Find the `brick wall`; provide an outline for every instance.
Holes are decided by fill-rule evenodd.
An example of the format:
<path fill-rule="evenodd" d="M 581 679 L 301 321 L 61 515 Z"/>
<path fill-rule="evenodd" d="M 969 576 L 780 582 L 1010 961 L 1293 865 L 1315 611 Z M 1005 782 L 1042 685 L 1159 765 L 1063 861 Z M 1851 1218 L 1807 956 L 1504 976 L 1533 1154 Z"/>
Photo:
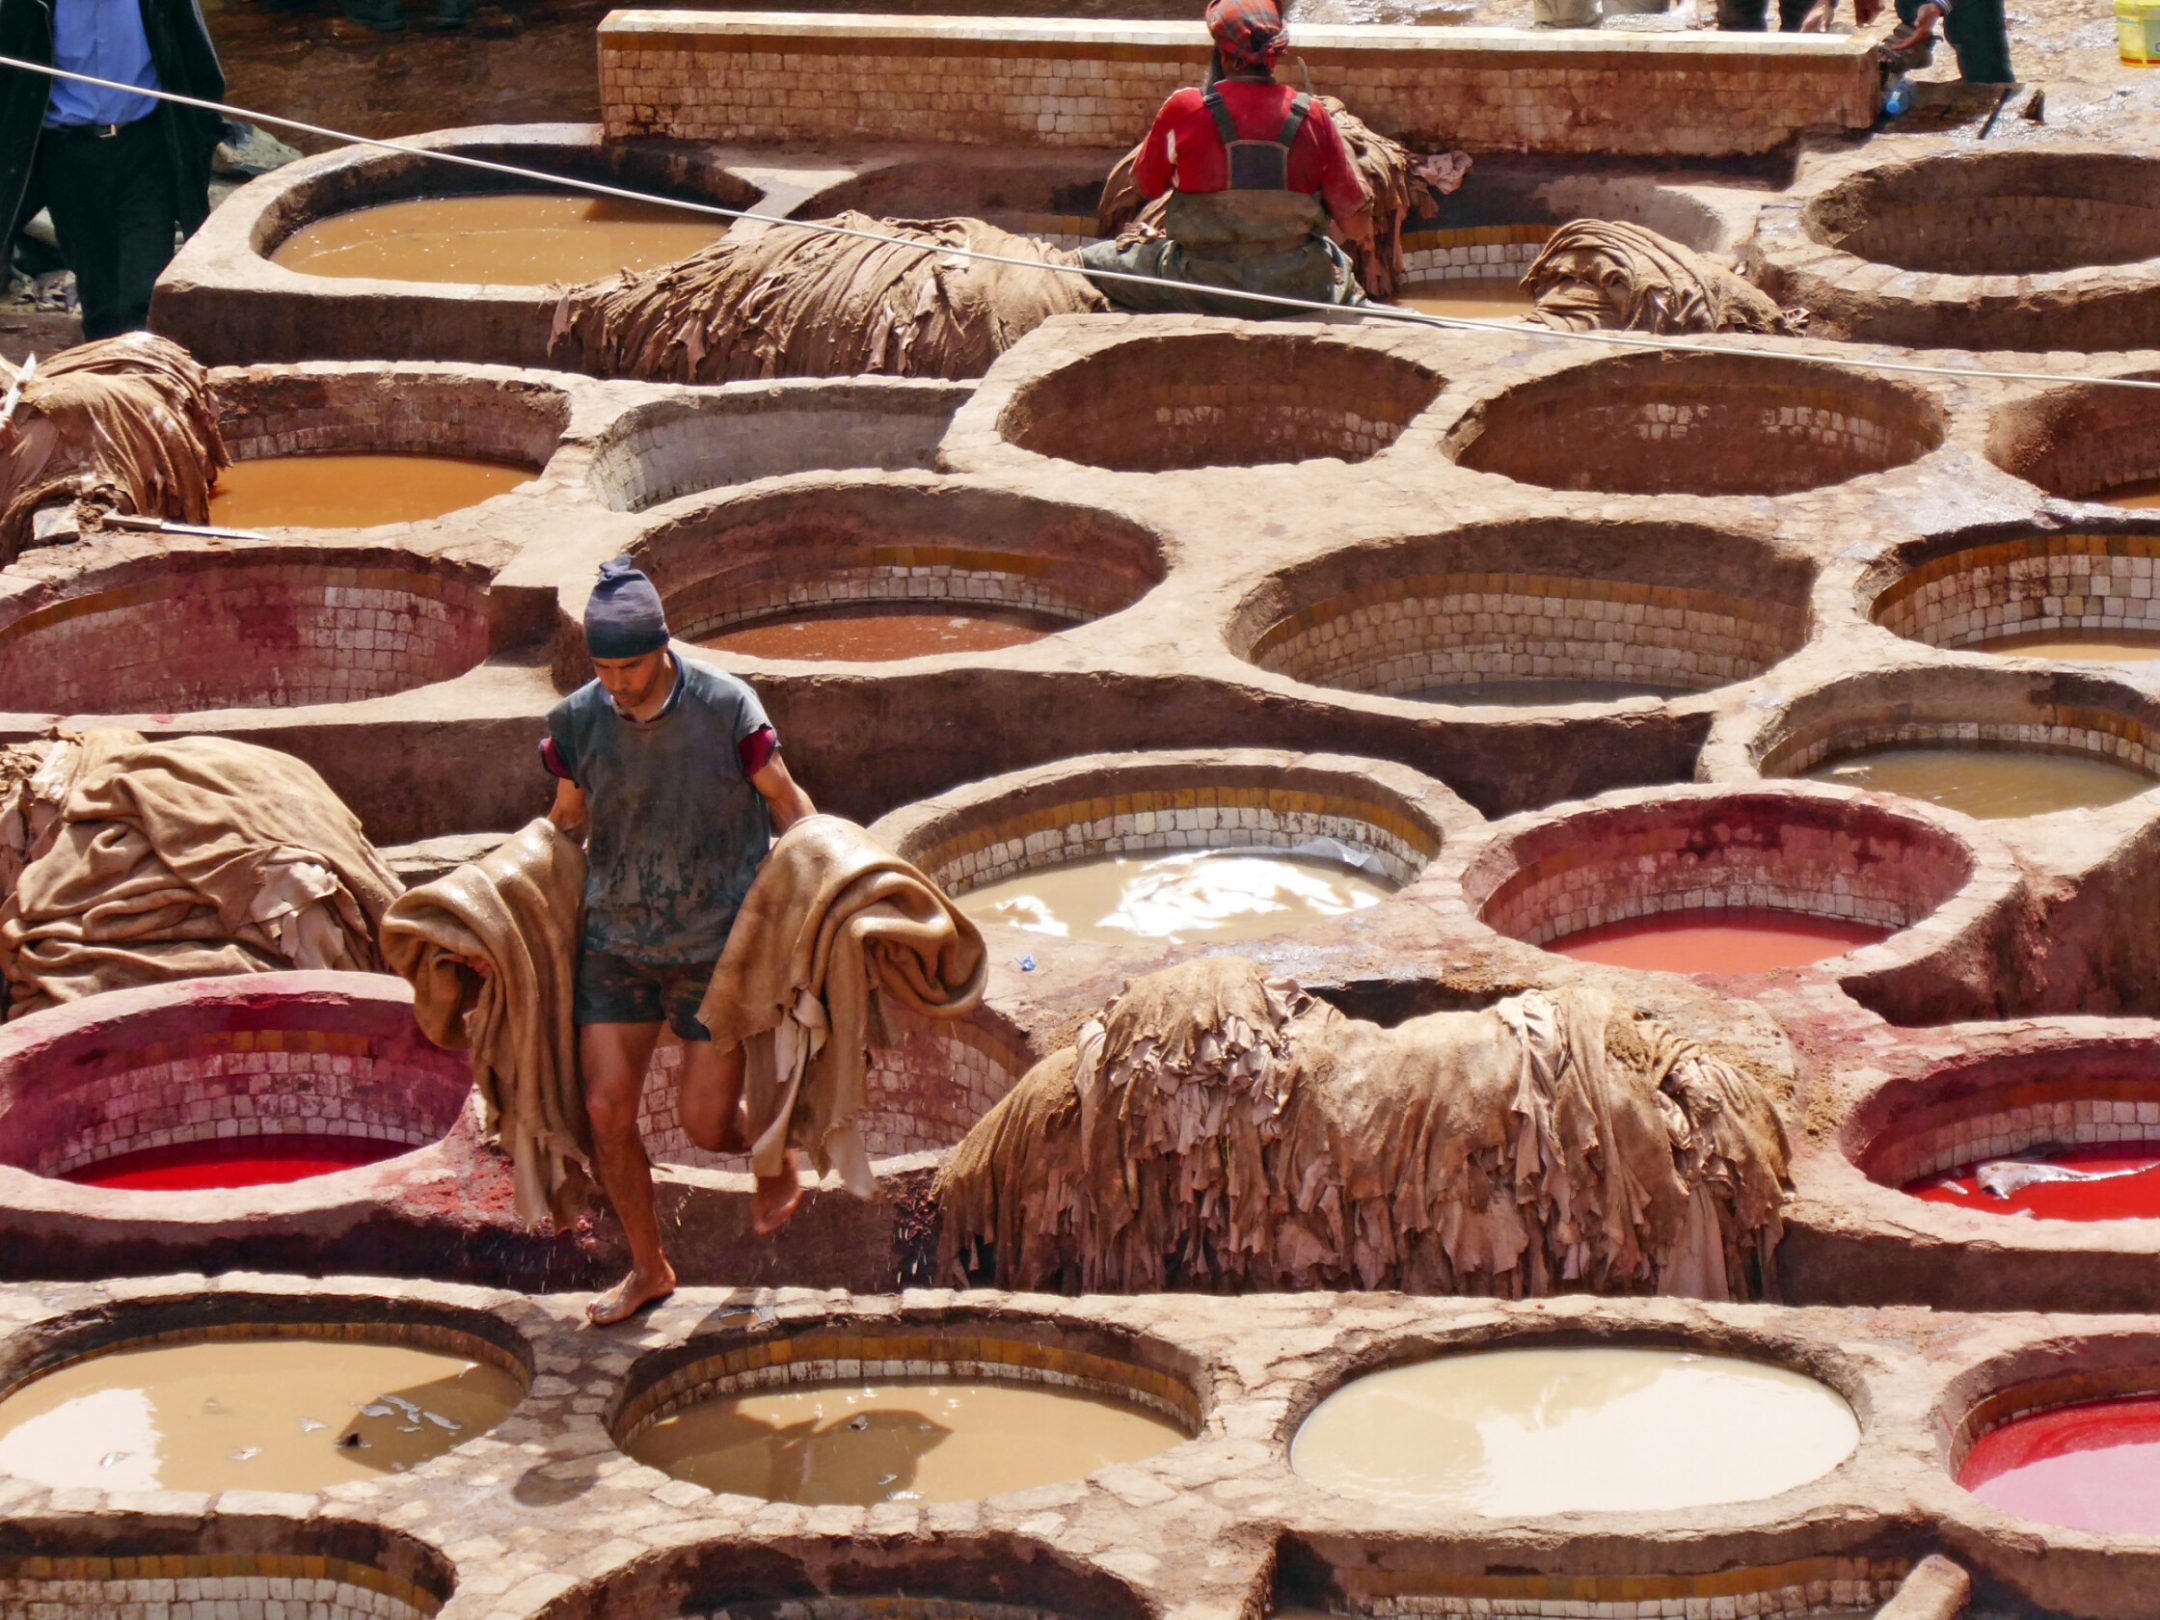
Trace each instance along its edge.
<path fill-rule="evenodd" d="M 1873 615 L 1876 622 L 1900 635 L 1937 647 L 1966 647 L 2013 635 L 2057 632 L 2160 633 L 2160 533 L 2025 535 L 1957 550 L 1916 567 L 1877 596 Z"/>
<path fill-rule="evenodd" d="M 440 1600 L 424 1588 L 369 1566 L 316 1556 L 253 1554 L 246 1555 L 84 1556 L 34 1559 L 35 1573 L 17 1572 L 0 1563 L 0 1615 L 67 1620 L 427 1620 L 440 1609 Z"/>
<path fill-rule="evenodd" d="M 606 134 L 765 144 L 946 140 L 977 144 L 1116 147 L 1137 141 L 1169 93 L 1200 78 L 1208 45 L 1200 24 L 920 18 L 755 12 L 727 15 L 629 10 L 611 13 L 599 30 L 601 93 Z M 1875 116 L 1879 81 L 1866 38 L 1299 26 L 1293 40 L 1318 89 L 1340 98 L 1377 129 L 1420 147 L 1709 156 L 1769 151 L 1806 128 L 1866 129 Z"/>

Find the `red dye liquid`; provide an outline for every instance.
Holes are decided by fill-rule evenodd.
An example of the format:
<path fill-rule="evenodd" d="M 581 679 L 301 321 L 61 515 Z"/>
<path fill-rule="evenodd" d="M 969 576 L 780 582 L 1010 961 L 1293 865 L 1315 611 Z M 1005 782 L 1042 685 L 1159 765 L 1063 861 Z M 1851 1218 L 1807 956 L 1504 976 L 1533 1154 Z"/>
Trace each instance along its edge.
<path fill-rule="evenodd" d="M 381 1140 L 330 1136 L 276 1135 L 169 1145 L 118 1156 L 69 1172 L 64 1179 L 84 1185 L 110 1189 L 193 1191 L 284 1184 L 373 1163 L 410 1150 L 406 1144 Z"/>
<path fill-rule="evenodd" d="M 2131 1172 L 2103 1180 L 2080 1182 L 2044 1182 L 2023 1188 L 2003 1199 L 1979 1189 L 1972 1166 L 1912 1183 L 1904 1190 L 1923 1200 L 1998 1214 L 2028 1214 L 2041 1219 L 2083 1221 L 2160 1218 L 2160 1154 L 2151 1143 L 2111 1143 L 2052 1150 L 2043 1155 L 2046 1163 L 2087 1172 Z"/>
<path fill-rule="evenodd" d="M 1958 1482 L 1978 1497 L 2007 1512 L 2036 1521 L 2103 1533 L 2148 1535 L 2160 1532 L 2160 1397 L 2141 1397 L 2077 1405 L 2017 1420 L 1984 1435 L 1967 1455 Z"/>
<path fill-rule="evenodd" d="M 1890 931 L 1875 925 L 1773 910 L 1748 908 L 1704 908 L 1629 919 L 1587 929 L 1548 943 L 1545 948 L 1580 960 L 1631 968 L 1690 973 L 1746 974 L 1806 965 L 1882 940 Z"/>

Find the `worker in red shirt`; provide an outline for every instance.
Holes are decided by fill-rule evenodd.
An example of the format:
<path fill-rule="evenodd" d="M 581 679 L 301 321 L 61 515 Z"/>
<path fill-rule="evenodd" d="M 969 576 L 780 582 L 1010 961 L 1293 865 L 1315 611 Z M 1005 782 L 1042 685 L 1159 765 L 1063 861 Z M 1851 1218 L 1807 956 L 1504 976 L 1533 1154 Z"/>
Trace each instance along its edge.
<path fill-rule="evenodd" d="M 1086 267 L 1156 277 L 1159 287 L 1104 277 L 1096 285 L 1118 307 L 1145 312 L 1182 311 L 1261 318 L 1298 312 L 1234 297 L 1240 289 L 1345 305 L 1363 301 L 1350 261 L 1328 232 L 1330 218 L 1348 241 L 1371 235 L 1370 199 L 1324 106 L 1275 80 L 1275 66 L 1287 47 L 1286 27 L 1273 0 L 1212 0 L 1205 18 L 1216 49 L 1205 86 L 1179 90 L 1161 108 L 1134 167 L 1134 182 L 1144 196 L 1169 198 L 1161 220 L 1167 239 L 1136 240 L 1133 233 L 1083 250 Z"/>

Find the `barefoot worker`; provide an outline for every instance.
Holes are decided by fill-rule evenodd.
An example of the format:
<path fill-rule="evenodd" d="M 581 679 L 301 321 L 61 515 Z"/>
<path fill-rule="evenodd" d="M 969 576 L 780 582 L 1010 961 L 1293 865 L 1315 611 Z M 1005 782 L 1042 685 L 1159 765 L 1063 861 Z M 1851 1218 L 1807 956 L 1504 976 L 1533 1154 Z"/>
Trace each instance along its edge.
<path fill-rule="evenodd" d="M 626 557 L 604 564 L 584 618 L 587 648 L 596 677 L 549 712 L 541 758 L 559 783 L 549 819 L 566 831 L 585 833 L 588 871 L 574 1014 L 597 1173 L 625 1232 L 633 1260 L 630 1275 L 588 1309 L 595 1324 L 618 1322 L 673 1289 L 676 1276 L 664 1252 L 638 1117 L 646 1069 L 665 1019 L 683 1043 L 678 1117 L 691 1141 L 707 1151 L 742 1151 L 737 1116 L 744 1069 L 740 1047 L 717 1048 L 696 1016 L 734 918 L 776 832 L 815 812 L 780 756 L 778 740 L 752 688 L 728 673 L 675 658 L 658 591 Z M 804 1194 L 792 1160 L 787 1173 L 759 1179 L 752 1208 L 756 1230 L 770 1235 L 791 1217 Z"/>

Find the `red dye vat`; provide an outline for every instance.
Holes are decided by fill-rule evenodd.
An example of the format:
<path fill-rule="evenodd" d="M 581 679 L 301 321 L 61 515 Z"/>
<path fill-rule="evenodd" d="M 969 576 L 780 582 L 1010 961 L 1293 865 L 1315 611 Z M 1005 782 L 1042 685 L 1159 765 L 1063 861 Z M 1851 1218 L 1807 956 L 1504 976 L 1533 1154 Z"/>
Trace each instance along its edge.
<path fill-rule="evenodd" d="M 1590 928 L 1548 943 L 1545 948 L 1580 960 L 1631 968 L 1689 973 L 1747 974 L 1806 965 L 1882 940 L 1890 931 L 1872 924 L 1758 908 L 1702 908 L 1627 919 Z"/>
<path fill-rule="evenodd" d="M 329 1136 L 273 1135 L 169 1145 L 113 1157 L 67 1173 L 65 1180 L 106 1189 L 191 1191 L 285 1184 L 377 1162 L 409 1150 L 408 1144 L 372 1139 Z"/>
<path fill-rule="evenodd" d="M 2036 1521 L 2103 1533 L 2148 1535 L 2160 1532 L 2160 1397 L 2138 1397 L 2072 1406 L 2016 1420 L 1981 1437 L 1959 1470 L 1959 1483 L 1978 1497 L 2007 1512 Z"/>
<path fill-rule="evenodd" d="M 2160 1150 L 2151 1143 L 2100 1143 L 2046 1152 L 2041 1162 L 2099 1179 L 2039 1182 L 2016 1190 L 2007 1197 L 1997 1197 L 1978 1186 L 1976 1166 L 1966 1166 L 1950 1173 L 1922 1178 L 1906 1187 L 1906 1192 L 1927 1201 L 1990 1213 L 2072 1221 L 2160 1218 Z"/>

